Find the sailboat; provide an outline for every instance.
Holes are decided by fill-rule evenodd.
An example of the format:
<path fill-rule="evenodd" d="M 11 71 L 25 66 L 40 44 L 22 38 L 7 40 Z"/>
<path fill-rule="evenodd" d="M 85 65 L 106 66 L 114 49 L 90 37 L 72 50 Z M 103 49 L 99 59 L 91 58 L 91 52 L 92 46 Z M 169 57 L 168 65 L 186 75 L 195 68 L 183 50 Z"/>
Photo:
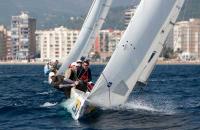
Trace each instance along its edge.
<path fill-rule="evenodd" d="M 127 100 L 134 87 L 135 87 L 137 82 L 141 82 L 145 83 L 153 69 L 160 54 L 163 48 L 165 39 L 170 31 L 174 25 L 178 16 L 183 5 L 185 0 L 141 0 L 139 5 L 134 16 L 131 20 L 125 32 L 117 46 L 110 60 L 101 74 L 96 83 L 91 93 L 85 93 L 75 89 L 71 89 L 71 98 L 73 101 L 69 108 L 68 108 L 72 115 L 75 120 L 79 119 L 92 111 L 94 107 L 104 107 L 108 108 L 123 105 Z"/>

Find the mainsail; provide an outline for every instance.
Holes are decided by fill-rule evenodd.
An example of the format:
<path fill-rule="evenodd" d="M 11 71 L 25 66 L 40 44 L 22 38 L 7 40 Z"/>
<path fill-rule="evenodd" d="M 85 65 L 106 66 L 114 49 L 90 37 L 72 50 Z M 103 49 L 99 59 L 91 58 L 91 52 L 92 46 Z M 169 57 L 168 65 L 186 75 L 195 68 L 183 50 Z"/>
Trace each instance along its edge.
<path fill-rule="evenodd" d="M 109 62 L 105 68 L 97 81 L 93 90 L 88 98 L 89 102 L 98 106 L 108 107 L 112 106 L 116 106 L 124 103 L 132 91 L 138 80 L 143 78 L 145 81 L 149 75 L 152 70 L 161 51 L 163 47 L 163 44 L 170 30 L 174 24 L 183 5 L 184 0 L 141 0 L 140 4 L 138 7 L 134 16 L 130 22 L 122 38 L 116 48 Z M 141 75 L 146 74 L 143 76 Z"/>
<path fill-rule="evenodd" d="M 112 1 L 113 0 L 94 0 L 87 16 L 81 30 L 77 40 L 74 46 L 67 57 L 65 58 L 64 62 L 60 68 L 58 72 L 59 75 L 61 75 L 65 72 L 67 68 L 70 64 L 83 56 L 87 56 L 87 55 L 89 52 L 95 39 L 95 37 L 98 31 L 102 26 L 104 22 L 110 8 Z"/>

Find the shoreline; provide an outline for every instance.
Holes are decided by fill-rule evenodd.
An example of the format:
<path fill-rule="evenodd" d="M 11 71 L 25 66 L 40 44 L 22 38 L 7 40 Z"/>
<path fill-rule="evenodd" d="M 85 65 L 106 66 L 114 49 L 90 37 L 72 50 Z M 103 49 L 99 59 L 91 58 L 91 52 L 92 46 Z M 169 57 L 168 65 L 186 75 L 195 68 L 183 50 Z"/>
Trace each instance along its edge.
<path fill-rule="evenodd" d="M 158 60 L 160 61 L 157 61 L 156 65 L 200 65 L 200 61 L 187 61 L 189 62 L 181 61 L 173 61 L 169 60 L 165 61 Z M 13 62 L 15 61 L 9 62 L 4 62 L 0 61 L 0 65 L 44 65 L 47 63 L 45 62 Z M 106 65 L 107 63 L 106 61 L 105 63 L 99 62 L 91 62 L 91 65 Z"/>

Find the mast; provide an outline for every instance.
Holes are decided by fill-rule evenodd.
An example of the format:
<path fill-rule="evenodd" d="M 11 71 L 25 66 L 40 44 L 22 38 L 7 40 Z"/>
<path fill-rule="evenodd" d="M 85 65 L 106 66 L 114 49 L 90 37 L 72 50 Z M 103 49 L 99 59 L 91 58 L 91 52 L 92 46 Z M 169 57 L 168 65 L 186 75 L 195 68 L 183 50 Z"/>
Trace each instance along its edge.
<path fill-rule="evenodd" d="M 63 75 L 69 65 L 73 62 L 77 60 L 83 56 L 88 56 L 86 55 L 90 50 L 95 39 L 97 33 L 102 26 L 104 22 L 111 5 L 112 1 L 113 0 L 94 0 L 86 18 L 79 35 L 77 40 L 74 46 L 70 52 L 68 56 L 67 55 L 63 63 L 58 72 L 58 75 Z"/>
<path fill-rule="evenodd" d="M 144 72 L 145 68 L 150 68 L 148 72 L 150 72 L 161 51 L 163 47 L 164 42 L 171 28 L 174 24 L 183 5 L 184 1 L 185 0 L 142 0 L 139 5 L 134 16 L 130 22 L 122 38 L 116 48 L 109 62 L 105 68 L 97 81 L 95 86 L 89 97 L 88 101 L 92 104 L 99 106 L 107 107 L 116 106 L 124 103 L 127 99 L 140 77 Z"/>

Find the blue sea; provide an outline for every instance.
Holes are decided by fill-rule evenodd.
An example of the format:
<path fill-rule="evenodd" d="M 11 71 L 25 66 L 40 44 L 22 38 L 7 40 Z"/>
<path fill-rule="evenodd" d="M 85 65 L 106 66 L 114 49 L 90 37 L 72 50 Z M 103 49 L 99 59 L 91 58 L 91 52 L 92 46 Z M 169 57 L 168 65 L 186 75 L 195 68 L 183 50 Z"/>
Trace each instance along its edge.
<path fill-rule="evenodd" d="M 161 130 L 165 129 L 170 130 L 200 130 L 200 65 L 157 65 L 152 74 L 146 86 L 138 87 L 133 91 L 128 100 L 127 103 L 120 107 L 107 110 L 101 110 L 91 117 L 78 121 L 73 120 L 65 108 L 61 105 L 65 98 L 62 92 L 57 91 L 47 84 L 47 78 L 43 74 L 43 66 L 39 65 L 0 65 L 0 130 L 51 130 L 84 129 L 124 129 L 149 130 L 147 129 L 156 130 Z M 95 65 L 91 67 L 94 82 L 97 79 L 104 67 L 103 65 Z"/>

